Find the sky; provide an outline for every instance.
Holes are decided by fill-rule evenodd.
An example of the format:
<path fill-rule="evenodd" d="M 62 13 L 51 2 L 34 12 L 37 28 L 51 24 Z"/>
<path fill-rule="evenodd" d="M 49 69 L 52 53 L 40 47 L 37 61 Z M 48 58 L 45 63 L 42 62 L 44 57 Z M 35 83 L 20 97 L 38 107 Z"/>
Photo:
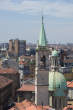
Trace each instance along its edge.
<path fill-rule="evenodd" d="M 36 43 L 39 38 L 40 34 L 41 24 L 41 20 L 42 14 L 44 17 L 44 25 L 46 33 L 47 39 L 48 39 L 48 43 L 73 43 L 73 0 L 0 0 L 0 42 L 8 42 L 10 38 L 11 39 L 14 39 L 19 38 L 21 40 L 27 40 L 27 42 L 31 43 Z"/>

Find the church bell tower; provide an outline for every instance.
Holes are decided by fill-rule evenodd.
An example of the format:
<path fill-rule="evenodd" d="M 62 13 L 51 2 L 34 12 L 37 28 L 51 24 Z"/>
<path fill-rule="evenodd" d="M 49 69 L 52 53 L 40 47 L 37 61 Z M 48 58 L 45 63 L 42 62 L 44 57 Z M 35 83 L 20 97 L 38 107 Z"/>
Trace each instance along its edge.
<path fill-rule="evenodd" d="M 44 27 L 43 18 L 42 16 L 42 25 L 41 29 L 40 38 L 38 42 L 38 45 L 36 49 L 36 60 L 35 75 L 35 104 L 38 105 L 48 105 L 49 103 L 49 95 L 48 88 L 48 84 L 49 80 L 48 82 L 49 77 L 48 73 L 49 75 L 49 51 L 47 47 L 47 41 Z"/>

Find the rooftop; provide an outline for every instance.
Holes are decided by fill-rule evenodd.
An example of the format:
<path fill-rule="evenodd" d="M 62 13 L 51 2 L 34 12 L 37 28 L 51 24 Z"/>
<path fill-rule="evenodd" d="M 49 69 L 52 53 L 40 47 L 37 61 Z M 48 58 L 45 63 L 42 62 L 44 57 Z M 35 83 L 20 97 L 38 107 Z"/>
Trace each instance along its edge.
<path fill-rule="evenodd" d="M 73 110 L 73 105 L 69 105 L 62 110 L 71 110 L 69 109 Z"/>
<path fill-rule="evenodd" d="M 34 58 L 36 57 L 32 55 L 30 56 L 21 56 L 18 58 L 22 59 L 27 58 L 29 59 Z"/>
<path fill-rule="evenodd" d="M 67 87 L 69 88 L 73 88 L 73 81 L 67 81 Z"/>
<path fill-rule="evenodd" d="M 49 72 L 49 88 L 48 86 L 50 92 L 51 91 L 55 91 L 55 95 L 61 96 L 65 96 L 64 90 L 68 89 L 67 88 L 67 84 L 64 76 L 62 73 L 55 71 L 56 72 L 53 71 L 51 72 Z M 61 90 L 57 92 L 56 90 Z"/>
<path fill-rule="evenodd" d="M 28 63 L 24 61 L 23 63 L 23 61 L 19 61 L 20 66 L 21 65 L 25 65 L 28 64 Z"/>
<path fill-rule="evenodd" d="M 22 91 L 22 92 L 26 91 L 30 91 L 34 92 L 35 90 L 35 86 L 30 84 L 25 84 L 27 85 L 24 85 L 16 91 L 18 91 L 18 92 Z"/>
<path fill-rule="evenodd" d="M 0 74 L 17 74 L 19 72 L 15 69 L 11 68 L 0 68 Z"/>
<path fill-rule="evenodd" d="M 12 80 L 10 80 L 7 78 L 3 76 L 0 76 L 0 89 L 5 87 L 11 83 L 12 83 Z"/>
<path fill-rule="evenodd" d="M 36 106 L 35 104 L 29 101 L 25 100 L 24 101 L 20 103 L 16 103 L 16 107 L 15 105 L 14 109 L 13 108 L 9 110 L 41 110 L 42 110 L 42 107 L 43 107 L 43 110 L 53 110 L 48 106 Z"/>

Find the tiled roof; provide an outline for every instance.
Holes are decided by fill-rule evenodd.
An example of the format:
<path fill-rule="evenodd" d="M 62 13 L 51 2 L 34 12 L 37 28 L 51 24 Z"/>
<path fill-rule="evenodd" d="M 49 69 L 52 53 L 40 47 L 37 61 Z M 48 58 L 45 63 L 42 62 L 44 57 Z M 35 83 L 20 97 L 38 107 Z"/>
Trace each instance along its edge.
<path fill-rule="evenodd" d="M 69 88 L 73 88 L 73 81 L 67 81 L 67 87 Z"/>
<path fill-rule="evenodd" d="M 69 109 L 73 110 L 73 106 L 71 105 L 69 105 L 62 110 L 69 110 Z"/>
<path fill-rule="evenodd" d="M 17 74 L 19 72 L 15 69 L 11 68 L 0 68 L 0 74 Z"/>
<path fill-rule="evenodd" d="M 73 59 L 67 59 L 63 61 L 65 62 L 63 63 L 73 63 Z"/>
<path fill-rule="evenodd" d="M 19 61 L 19 64 L 24 65 L 28 64 L 26 63 L 28 62 Z"/>
<path fill-rule="evenodd" d="M 16 103 L 16 107 L 15 105 L 14 109 L 9 109 L 11 110 L 42 110 L 43 107 L 43 110 L 53 110 L 48 106 L 42 106 L 44 107 L 40 106 L 37 106 L 31 102 L 30 102 L 26 100 L 24 100 L 24 101 L 20 103 Z M 17 109 L 15 109 L 15 108 L 16 108 Z"/>
<path fill-rule="evenodd" d="M 35 91 L 35 86 L 33 85 L 28 84 L 24 85 L 20 88 L 16 91 L 33 91 L 31 92 Z"/>
<path fill-rule="evenodd" d="M 29 58 L 27 59 L 35 58 L 35 56 L 20 56 L 20 59 Z"/>
<path fill-rule="evenodd" d="M 12 80 L 10 80 L 7 78 L 3 76 L 0 76 L 0 88 L 4 88 L 5 87 L 11 83 L 12 83 Z"/>

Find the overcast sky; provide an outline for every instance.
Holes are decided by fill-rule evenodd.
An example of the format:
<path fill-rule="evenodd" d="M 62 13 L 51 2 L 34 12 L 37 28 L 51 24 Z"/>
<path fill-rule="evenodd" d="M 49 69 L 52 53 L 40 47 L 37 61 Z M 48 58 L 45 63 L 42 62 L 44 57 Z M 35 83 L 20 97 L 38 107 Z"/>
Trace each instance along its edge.
<path fill-rule="evenodd" d="M 6 42 L 10 39 L 14 39 L 17 38 L 27 40 L 27 42 L 31 42 L 36 43 L 39 38 L 41 25 L 41 19 L 42 13 L 44 16 L 44 22 L 46 34 L 47 38 L 49 43 L 66 43 L 70 42 L 73 43 L 73 0 L 0 0 L 0 42 Z"/>

